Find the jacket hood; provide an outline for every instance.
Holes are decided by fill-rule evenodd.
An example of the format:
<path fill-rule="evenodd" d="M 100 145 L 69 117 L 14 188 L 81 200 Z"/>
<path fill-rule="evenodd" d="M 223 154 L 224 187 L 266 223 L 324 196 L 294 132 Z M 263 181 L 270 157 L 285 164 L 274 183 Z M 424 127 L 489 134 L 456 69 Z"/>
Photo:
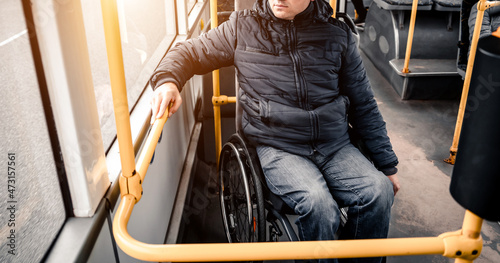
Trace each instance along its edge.
<path fill-rule="evenodd" d="M 316 0 L 310 2 L 309 6 L 302 12 L 297 15 L 294 20 L 297 21 L 302 21 L 302 20 L 306 21 L 315 20 L 325 22 L 329 20 L 333 13 L 333 9 L 331 7 L 329 3 L 324 0 Z M 269 4 L 269 0 L 257 0 L 254 5 L 254 9 L 262 16 L 265 18 L 275 20 L 283 20 L 276 17 L 273 12 Z"/>

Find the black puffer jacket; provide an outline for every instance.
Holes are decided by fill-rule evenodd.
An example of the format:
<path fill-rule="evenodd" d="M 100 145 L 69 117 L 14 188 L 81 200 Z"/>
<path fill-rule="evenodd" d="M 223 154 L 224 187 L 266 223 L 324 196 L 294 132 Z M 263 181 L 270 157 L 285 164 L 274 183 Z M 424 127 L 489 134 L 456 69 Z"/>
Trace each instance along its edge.
<path fill-rule="evenodd" d="M 214 69 L 234 64 L 237 69 L 240 87 L 239 100 L 244 110 L 242 118 L 242 127 L 246 136 L 254 143 L 270 145 L 299 155 L 310 155 L 315 150 L 327 155 L 336 151 L 349 142 L 348 127 L 348 118 L 356 133 L 364 139 L 375 165 L 382 169 L 395 167 L 397 160 L 386 133 L 385 124 L 380 114 L 375 100 L 352 34 L 349 28 L 343 23 L 331 18 L 332 10 L 329 4 L 323 0 L 313 1 L 306 10 L 296 16 L 293 21 L 279 19 L 274 16 L 267 0 L 257 0 L 254 9 L 234 12 L 228 20 L 217 28 L 197 38 L 179 44 L 166 55 L 151 80 L 152 86 L 156 87 L 166 82 L 175 82 L 179 88 L 194 74 L 204 74 Z"/>

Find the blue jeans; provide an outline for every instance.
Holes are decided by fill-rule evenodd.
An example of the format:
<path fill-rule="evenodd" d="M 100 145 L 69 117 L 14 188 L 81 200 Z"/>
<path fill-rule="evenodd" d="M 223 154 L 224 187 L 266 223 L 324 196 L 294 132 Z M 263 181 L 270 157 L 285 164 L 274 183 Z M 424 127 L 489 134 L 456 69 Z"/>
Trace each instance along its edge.
<path fill-rule="evenodd" d="M 296 222 L 301 240 L 333 240 L 340 223 L 340 207 L 348 207 L 348 221 L 341 231 L 339 239 L 354 239 L 387 238 L 391 208 L 394 198 L 392 183 L 386 176 L 375 168 L 371 162 L 367 160 L 361 152 L 350 143 L 330 156 L 324 156 L 317 152 L 309 156 L 299 156 L 268 146 L 258 146 L 257 150 L 267 184 L 272 192 L 279 196 L 292 208 L 298 216 Z M 382 258 L 365 258 L 338 260 L 342 262 L 381 262 Z M 319 262 L 338 262 L 332 258 L 331 260 L 319 260 Z"/>

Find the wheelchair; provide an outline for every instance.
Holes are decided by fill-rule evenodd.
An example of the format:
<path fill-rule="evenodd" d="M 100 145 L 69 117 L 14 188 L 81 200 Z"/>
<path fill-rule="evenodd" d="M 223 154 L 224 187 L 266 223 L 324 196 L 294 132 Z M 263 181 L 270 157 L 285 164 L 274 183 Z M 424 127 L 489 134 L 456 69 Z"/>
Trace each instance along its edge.
<path fill-rule="evenodd" d="M 255 148 L 250 145 L 241 133 L 237 132 L 231 136 L 221 149 L 219 168 L 220 202 L 224 227 L 228 241 L 232 243 L 247 242 L 279 241 L 282 236 L 290 241 L 300 241 L 293 228 L 288 216 L 296 214 L 283 200 L 268 189 Z M 341 229 L 347 220 L 347 208 L 341 208 Z"/>
<path fill-rule="evenodd" d="M 228 241 L 232 243 L 243 242 L 253 242 L 280 241 L 281 237 L 285 238 L 290 241 L 300 241 L 288 217 L 296 214 L 280 197 L 275 195 L 268 189 L 255 148 L 251 147 L 243 134 L 237 130 L 222 147 L 219 159 L 218 173 L 220 202 L 224 228 Z M 359 36 L 358 31 L 352 19 L 346 12 L 346 1 L 339 1 L 337 16 L 339 20 L 343 21 L 349 26 L 357 40 L 357 46 L 359 43 Z M 241 0 L 235 2 L 236 9 L 251 8 L 253 1 Z M 347 220 L 347 208 L 341 208 L 341 229 Z M 241 113 L 241 109 L 236 104 L 236 122 L 238 123 L 238 117 Z M 355 146 L 360 146 L 356 141 Z"/>

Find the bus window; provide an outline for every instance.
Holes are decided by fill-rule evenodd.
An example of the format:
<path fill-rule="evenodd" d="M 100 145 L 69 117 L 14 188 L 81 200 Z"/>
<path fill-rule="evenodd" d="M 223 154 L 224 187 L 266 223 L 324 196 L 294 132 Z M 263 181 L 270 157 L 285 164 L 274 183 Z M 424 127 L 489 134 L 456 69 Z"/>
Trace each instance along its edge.
<path fill-rule="evenodd" d="M 2 96 L 0 96 L 0 104 L 2 108 L 0 112 L 0 169 L 2 176 L 0 183 L 0 196 L 1 200 L 0 209 L 0 234 L 2 238 L 0 242 L 0 262 L 40 262 L 56 237 L 66 218 L 66 214 L 58 178 L 58 168 L 56 167 L 50 138 L 56 127 L 46 119 L 47 101 L 39 87 L 22 6 L 21 1 L 1 1 L 0 7 L 0 54 L 2 61 L 0 65 L 0 77 Z M 41 83 L 40 87 L 47 87 Z M 39 60 L 37 65 L 41 64 Z"/>
<path fill-rule="evenodd" d="M 188 13 L 190 13 L 197 1 L 198 0 L 187 0 L 187 7 Z"/>
<path fill-rule="evenodd" d="M 124 63 L 128 98 L 129 110 L 131 110 L 139 98 L 142 92 L 148 83 L 148 79 L 176 34 L 174 0 L 152 0 L 148 1 L 130 0 L 117 0 L 117 5 L 122 43 L 122 51 Z M 97 0 L 81 1 L 83 11 L 85 28 L 87 37 L 91 67 L 102 135 L 105 149 L 109 149 L 116 134 L 116 130 L 114 116 L 106 50 L 103 28 L 101 5 L 101 1 Z"/>

